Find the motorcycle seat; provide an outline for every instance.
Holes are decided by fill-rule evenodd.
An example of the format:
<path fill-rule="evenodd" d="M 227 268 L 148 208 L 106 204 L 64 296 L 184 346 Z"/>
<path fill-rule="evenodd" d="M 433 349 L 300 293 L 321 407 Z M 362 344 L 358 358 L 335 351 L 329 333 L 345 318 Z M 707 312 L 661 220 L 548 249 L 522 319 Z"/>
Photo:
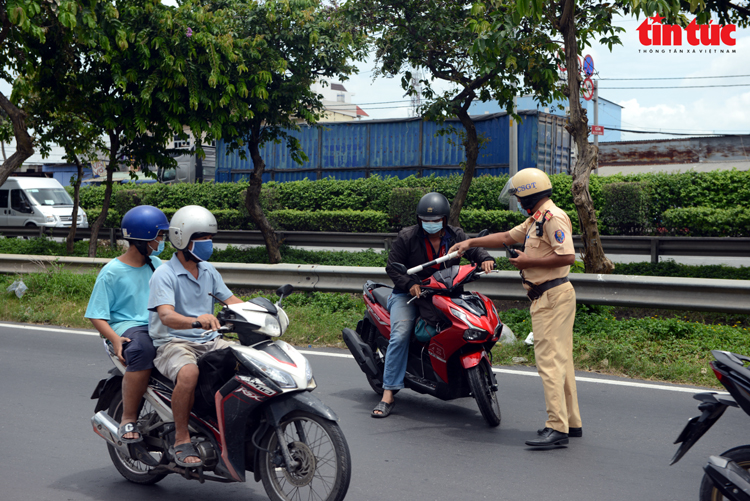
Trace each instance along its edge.
<path fill-rule="evenodd" d="M 392 292 L 392 288 L 388 287 L 379 287 L 371 291 L 373 296 L 379 304 L 385 308 L 387 308 L 387 304 L 388 298 Z"/>

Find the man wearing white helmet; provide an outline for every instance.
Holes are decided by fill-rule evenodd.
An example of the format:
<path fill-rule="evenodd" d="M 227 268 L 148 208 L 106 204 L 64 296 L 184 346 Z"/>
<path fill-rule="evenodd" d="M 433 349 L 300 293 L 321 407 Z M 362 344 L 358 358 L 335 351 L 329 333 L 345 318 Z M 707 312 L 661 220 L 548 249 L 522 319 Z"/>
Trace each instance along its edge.
<path fill-rule="evenodd" d="M 532 303 L 530 308 L 537 368 L 543 382 L 548 418 L 543 428 L 537 431 L 537 438 L 525 442 L 531 447 L 568 445 L 569 437 L 582 437 L 582 426 L 577 397 L 572 351 L 572 334 L 576 308 L 575 292 L 568 279 L 569 268 L 575 261 L 575 252 L 572 240 L 572 227 L 568 215 L 551 200 L 552 186 L 548 176 L 540 169 L 526 167 L 509 180 L 500 196 L 500 201 L 507 205 L 511 196 L 515 196 L 523 209 L 530 217 L 523 223 L 508 231 L 460 242 L 449 250 L 462 253 L 472 247 L 497 248 L 516 243 L 524 243 L 524 251 L 517 251 L 518 256 L 510 259 L 511 263 L 520 270 L 523 284 Z"/>
<path fill-rule="evenodd" d="M 177 251 L 170 260 L 157 269 L 150 281 L 149 311 L 149 333 L 157 349 L 154 365 L 164 375 L 175 382 L 171 403 L 175 425 L 175 443 L 171 452 L 176 464 L 186 467 L 197 467 L 203 463 L 191 442 L 188 427 L 189 414 L 192 407 L 199 374 L 197 360 L 202 354 L 226 347 L 230 344 L 221 339 L 216 331 L 221 325 L 213 314 L 215 301 L 210 294 L 230 305 L 242 302 L 227 288 L 217 270 L 207 262 L 213 251 L 212 236 L 218 232 L 216 218 L 206 209 L 199 206 L 186 206 L 175 212 L 169 226 L 169 240 Z M 206 329 L 215 331 L 205 336 L 201 335 Z M 194 328 L 198 323 L 201 328 Z"/>

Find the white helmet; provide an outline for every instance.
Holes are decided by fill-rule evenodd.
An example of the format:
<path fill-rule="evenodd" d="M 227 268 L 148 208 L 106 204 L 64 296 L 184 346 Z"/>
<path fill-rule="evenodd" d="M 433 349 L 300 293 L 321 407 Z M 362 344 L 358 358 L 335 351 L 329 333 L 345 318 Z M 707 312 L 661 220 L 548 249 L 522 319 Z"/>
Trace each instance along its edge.
<path fill-rule="evenodd" d="M 175 213 L 170 222 L 169 233 L 169 239 L 172 245 L 178 250 L 185 250 L 192 239 L 208 235 L 215 235 L 218 231 L 217 221 L 211 212 L 200 206 L 192 205 L 181 208 Z"/>

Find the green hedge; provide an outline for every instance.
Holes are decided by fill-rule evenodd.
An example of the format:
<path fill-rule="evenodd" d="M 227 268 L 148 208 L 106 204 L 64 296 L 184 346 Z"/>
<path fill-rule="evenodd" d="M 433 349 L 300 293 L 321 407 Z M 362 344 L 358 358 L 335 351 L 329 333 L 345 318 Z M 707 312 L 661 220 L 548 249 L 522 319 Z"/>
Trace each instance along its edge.
<path fill-rule="evenodd" d="M 328 211 L 323 210 L 312 212 L 293 210 L 281 210 L 272 212 L 268 215 L 269 221 L 277 230 L 300 231 L 356 232 L 374 233 L 387 232 L 389 228 L 388 218 L 385 213 L 377 211 L 356 211 L 350 210 Z"/>
<path fill-rule="evenodd" d="M 263 185 L 260 202 L 267 214 L 283 210 L 303 211 L 373 211 L 390 214 L 389 225 L 396 227 L 409 225 L 411 221 L 402 219 L 402 214 L 407 214 L 418 193 L 436 191 L 453 200 L 462 179 L 456 175 L 449 177 L 410 177 L 405 179 L 372 177 L 353 180 L 324 179 L 317 181 L 306 180 L 283 183 L 268 182 Z M 640 207 L 635 217 L 626 216 L 635 222 L 628 231 L 637 232 L 641 221 L 645 216 L 644 231 L 656 234 L 679 234 L 675 213 L 671 211 L 689 208 L 750 206 L 750 172 L 733 170 L 728 171 L 618 175 L 603 177 L 591 175 L 589 186 L 595 208 L 601 211 L 611 206 L 611 200 L 605 192 L 612 183 L 639 183 L 643 197 L 649 201 L 646 208 Z M 237 210 L 239 215 L 228 217 L 226 224 L 233 228 L 247 228 L 244 199 L 248 183 L 229 183 L 122 185 L 114 185 L 110 220 L 117 222 L 126 211 L 139 203 L 154 205 L 163 209 L 176 208 L 192 204 L 202 205 L 213 211 Z M 501 211 L 507 208 L 496 200 L 507 180 L 507 176 L 482 176 L 474 178 L 463 210 Z M 723 218 L 698 211 L 702 225 L 687 225 L 691 235 L 750 235 L 747 228 L 739 230 L 727 228 Z M 551 176 L 555 203 L 570 215 L 575 212 L 571 191 L 571 176 L 559 174 Z M 86 187 L 81 189 L 81 205 L 93 220 L 92 213 L 103 204 L 104 187 Z M 617 222 L 614 228 L 600 225 L 600 232 L 616 234 L 622 231 Z M 571 217 L 575 230 L 578 219 Z M 600 215 L 610 219 L 611 212 Z M 339 221 L 329 226 L 342 226 Z M 714 219 L 718 226 L 710 224 Z"/>
<path fill-rule="evenodd" d="M 467 232 L 478 232 L 488 228 L 492 233 L 506 231 L 521 223 L 527 218 L 522 213 L 504 210 L 492 210 L 488 211 L 472 210 L 462 210 L 460 217 L 460 225 L 463 230 Z"/>
<path fill-rule="evenodd" d="M 662 224 L 659 228 L 660 233 L 664 234 L 682 236 L 731 237 L 750 236 L 750 208 L 737 206 L 728 208 L 694 207 L 667 210 L 663 214 Z"/>

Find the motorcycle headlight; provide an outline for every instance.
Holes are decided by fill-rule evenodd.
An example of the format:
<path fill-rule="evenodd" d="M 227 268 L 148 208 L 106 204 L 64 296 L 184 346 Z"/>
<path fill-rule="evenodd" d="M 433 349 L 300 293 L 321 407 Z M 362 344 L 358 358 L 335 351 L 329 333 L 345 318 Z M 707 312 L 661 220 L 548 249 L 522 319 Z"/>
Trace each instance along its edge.
<path fill-rule="evenodd" d="M 480 329 L 467 329 L 463 335 L 463 339 L 470 341 L 477 341 L 486 339 L 490 335 L 487 331 Z"/>
<path fill-rule="evenodd" d="M 265 314 L 264 325 L 260 327 L 257 331 L 268 336 L 275 337 L 279 337 L 282 333 L 282 329 L 280 324 L 278 320 L 274 316 L 270 314 Z"/>
<path fill-rule="evenodd" d="M 450 309 L 451 313 L 458 318 L 468 325 L 476 328 L 482 330 L 482 327 L 477 325 L 470 321 L 468 317 L 464 312 L 457 309 L 451 308 Z"/>
<path fill-rule="evenodd" d="M 267 364 L 259 360 L 249 357 L 243 353 L 241 353 L 242 358 L 256 368 L 282 388 L 296 388 L 297 385 L 292 376 L 287 372 Z"/>

